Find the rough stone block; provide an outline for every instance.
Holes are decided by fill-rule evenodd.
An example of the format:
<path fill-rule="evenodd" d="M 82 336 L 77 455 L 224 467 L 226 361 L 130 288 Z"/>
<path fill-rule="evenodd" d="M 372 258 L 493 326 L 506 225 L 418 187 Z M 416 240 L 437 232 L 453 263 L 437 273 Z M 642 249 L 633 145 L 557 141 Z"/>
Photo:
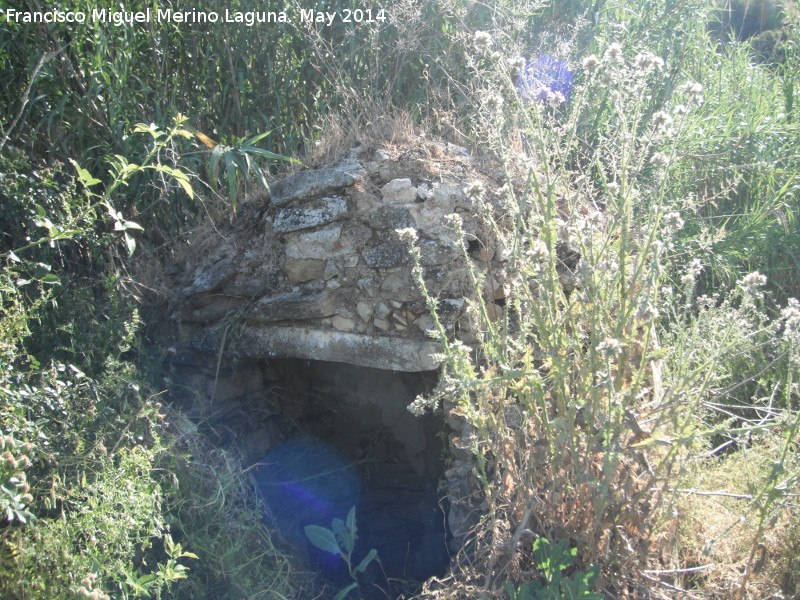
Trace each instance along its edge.
<path fill-rule="evenodd" d="M 369 302 L 363 301 L 358 301 L 356 308 L 360 318 L 365 321 L 369 321 L 372 317 L 373 313 L 373 308 Z"/>
<path fill-rule="evenodd" d="M 272 297 L 263 298 L 256 302 L 248 314 L 248 321 L 260 323 L 266 323 L 285 320 L 298 320 L 324 317 L 335 314 L 335 294 L 326 291 L 317 294 L 305 295 L 299 292 L 292 292 Z"/>
<path fill-rule="evenodd" d="M 358 175 L 351 171 L 344 170 L 340 168 L 309 170 L 299 172 L 273 184 L 271 191 L 271 200 L 273 205 L 282 207 L 294 202 L 301 202 L 325 196 L 354 184 L 358 179 Z"/>
<path fill-rule="evenodd" d="M 294 206 L 285 208 L 279 211 L 275 217 L 273 227 L 275 232 L 284 233 L 321 226 L 332 222 L 346 215 L 348 211 L 346 199 L 342 197 L 327 197 L 309 202 L 301 206 Z"/>
<path fill-rule="evenodd" d="M 287 237 L 285 253 L 287 259 L 322 259 L 347 253 L 348 249 L 340 241 L 342 229 L 339 225 L 327 227 L 316 231 L 292 234 Z"/>
<path fill-rule="evenodd" d="M 460 186 L 451 185 L 440 183 L 434 185 L 433 189 L 428 193 L 425 202 L 427 206 L 439 208 L 446 214 L 451 213 L 458 207 L 464 207 L 466 197 Z"/>
<path fill-rule="evenodd" d="M 304 282 L 321 278 L 325 275 L 326 263 L 324 260 L 314 259 L 297 259 L 287 261 L 285 265 L 286 274 L 290 281 L 297 282 Z"/>
<path fill-rule="evenodd" d="M 408 274 L 393 273 L 386 276 L 381 286 L 381 291 L 384 296 L 391 297 L 394 302 L 403 302 L 418 299 L 419 293 L 416 286 Z"/>
<path fill-rule="evenodd" d="M 334 328 L 340 331 L 352 331 L 355 327 L 355 320 L 339 315 L 335 315 L 332 319 L 331 322 Z"/>
<path fill-rule="evenodd" d="M 394 203 L 404 204 L 416 202 L 417 197 L 417 189 L 412 184 L 410 179 L 407 178 L 403 179 L 395 179 L 390 181 L 381 188 L 383 203 Z"/>
<path fill-rule="evenodd" d="M 207 297 L 203 297 L 204 300 L 199 307 L 191 309 L 188 313 L 184 315 L 184 320 L 189 322 L 208 323 L 221 320 L 233 312 L 241 309 L 242 303 L 240 299 L 224 295 L 215 295 Z"/>
<path fill-rule="evenodd" d="M 409 258 L 408 249 L 405 243 L 398 241 L 396 242 L 386 242 L 366 250 L 363 254 L 365 260 L 368 265 L 373 268 L 387 268 L 400 266 L 408 262 Z"/>
<path fill-rule="evenodd" d="M 236 274 L 233 258 L 223 258 L 215 262 L 200 267 L 195 272 L 190 285 L 183 290 L 183 295 L 189 296 L 191 295 L 211 292 L 217 289 L 228 280 Z"/>
<path fill-rule="evenodd" d="M 375 316 L 380 319 L 386 319 L 390 316 L 391 311 L 387 305 L 383 302 L 380 302 L 375 305 Z"/>
<path fill-rule="evenodd" d="M 407 208 L 391 206 L 379 206 L 370 216 L 369 225 L 375 229 L 384 230 L 391 230 L 415 226 L 415 222 Z"/>
<path fill-rule="evenodd" d="M 458 257 L 459 250 L 455 244 L 451 243 L 441 243 L 431 240 L 421 240 L 418 244 L 420 251 L 422 265 L 427 266 L 441 265 L 452 261 L 454 257 Z"/>

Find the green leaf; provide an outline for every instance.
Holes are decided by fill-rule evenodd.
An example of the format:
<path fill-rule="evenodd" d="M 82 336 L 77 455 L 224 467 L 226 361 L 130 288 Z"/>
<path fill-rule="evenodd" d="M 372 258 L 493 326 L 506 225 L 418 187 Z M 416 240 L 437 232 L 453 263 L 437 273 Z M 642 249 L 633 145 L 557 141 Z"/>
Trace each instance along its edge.
<path fill-rule="evenodd" d="M 136 242 L 134 238 L 126 231 L 124 234 L 124 236 L 129 255 L 131 255 L 135 252 L 136 246 Z"/>
<path fill-rule="evenodd" d="M 257 165 L 253 165 L 253 170 L 256 174 L 257 177 L 266 190 L 269 191 L 270 187 L 268 182 L 264 174 L 262 169 Z"/>
<path fill-rule="evenodd" d="M 354 539 L 351 531 L 346 526 L 342 519 L 335 518 L 332 522 L 332 530 L 335 536 L 340 543 L 345 553 L 349 555 L 351 554 L 354 548 L 355 539 Z"/>
<path fill-rule="evenodd" d="M 508 596 L 510 600 L 517 600 L 518 595 L 516 589 L 511 581 L 506 581 L 503 586 L 503 588 Z"/>
<path fill-rule="evenodd" d="M 354 582 L 350 584 L 339 592 L 334 596 L 333 600 L 343 600 L 353 589 L 357 588 L 358 584 Z"/>
<path fill-rule="evenodd" d="M 291 161 L 291 158 L 283 155 L 278 154 L 262 149 L 252 146 L 241 146 L 240 149 L 244 152 L 261 156 L 265 157 L 270 159 L 279 160 Z"/>
<path fill-rule="evenodd" d="M 356 568 L 356 573 L 364 573 L 369 564 L 376 558 L 377 554 L 377 550 L 373 548 L 368 553 L 362 560 Z"/>
<path fill-rule="evenodd" d="M 184 190 L 187 195 L 192 199 L 194 199 L 194 194 L 193 189 L 190 183 L 186 180 L 179 179 L 178 182 Z"/>
<path fill-rule="evenodd" d="M 218 163 L 223 153 L 223 151 L 229 149 L 221 144 L 219 144 L 212 150 L 209 162 L 209 176 L 211 180 L 212 187 L 216 190 L 217 172 Z"/>
<path fill-rule="evenodd" d="M 268 131 L 257 135 L 247 140 L 242 143 L 242 147 L 246 146 L 250 146 L 254 145 L 272 133 L 272 131 Z"/>
<path fill-rule="evenodd" d="M 347 528 L 351 533 L 355 541 L 357 538 L 356 509 L 354 505 L 348 513 L 346 521 Z"/>
<path fill-rule="evenodd" d="M 94 178 L 87 169 L 81 167 L 76 161 L 70 160 L 77 172 L 79 178 L 84 186 L 89 188 L 102 182 L 98 179 Z"/>
<path fill-rule="evenodd" d="M 309 525 L 304 528 L 306 535 L 311 543 L 318 548 L 324 551 L 334 554 L 342 554 L 340 547 L 332 531 L 326 528 L 315 525 Z"/>
<path fill-rule="evenodd" d="M 236 175 L 236 166 L 232 156 L 226 156 L 226 177 L 229 189 L 229 196 L 231 200 L 234 214 L 236 213 L 236 190 L 237 186 Z"/>
<path fill-rule="evenodd" d="M 155 580 L 156 576 L 151 573 L 147 573 L 149 574 L 145 574 L 138 578 L 137 582 L 139 585 L 146 586 Z"/>
<path fill-rule="evenodd" d="M 233 152 L 231 152 L 228 158 L 229 160 L 232 159 L 239 171 L 244 175 L 248 174 L 250 170 L 250 161 L 249 157 L 245 154 L 240 155 Z"/>
<path fill-rule="evenodd" d="M 151 135 L 154 139 L 158 139 L 166 134 L 158 129 L 154 123 L 147 125 L 143 123 L 139 123 L 135 125 L 134 130 L 135 133 L 147 133 Z"/>

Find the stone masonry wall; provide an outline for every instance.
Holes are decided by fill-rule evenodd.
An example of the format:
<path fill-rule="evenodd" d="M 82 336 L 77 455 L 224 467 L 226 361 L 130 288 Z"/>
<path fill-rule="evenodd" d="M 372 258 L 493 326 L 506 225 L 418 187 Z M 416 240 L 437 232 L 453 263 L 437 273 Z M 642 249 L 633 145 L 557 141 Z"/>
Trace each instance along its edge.
<path fill-rule="evenodd" d="M 501 316 L 508 291 L 504 275 L 506 253 L 479 215 L 487 207 L 494 212 L 495 222 L 502 222 L 501 184 L 462 148 L 447 143 L 419 140 L 402 148 L 353 149 L 345 159 L 330 167 L 301 171 L 273 184 L 270 198 L 244 204 L 230 224 L 219 224 L 192 240 L 183 259 L 168 267 L 176 297 L 172 318 L 179 324 L 183 339 L 174 363 L 206 364 L 205 388 L 219 390 L 219 358 L 239 365 L 278 358 L 330 361 L 393 371 L 431 371 L 438 368 L 439 344 L 428 334 L 435 325 L 416 282 L 408 246 L 396 230 L 415 229 L 426 289 L 437 302 L 439 317 L 449 336 L 470 344 L 476 341 L 475 323 L 466 316 L 469 299 L 476 299 L 469 268 L 475 273 L 490 319 Z M 444 403 L 448 449 L 438 494 L 447 499 L 451 551 L 458 552 L 483 511 L 479 482 L 474 473 L 475 461 L 466 442 L 472 434 L 471 425 Z M 468 258 L 447 217 L 453 214 L 460 216 Z M 204 386 L 198 370 L 186 384 L 196 391 Z M 571 270 L 563 269 L 562 284 L 574 288 Z"/>
<path fill-rule="evenodd" d="M 468 340 L 471 334 L 463 316 L 466 298 L 474 296 L 466 261 L 446 217 L 456 212 L 462 219 L 473 266 L 484 280 L 484 292 L 493 309 L 504 299 L 502 251 L 494 246 L 490 232 L 484 230 L 477 216 L 475 191 L 491 189 L 491 183 L 477 171 L 465 149 L 439 142 L 423 142 L 399 155 L 385 149 L 367 151 L 357 148 L 334 167 L 301 171 L 274 184 L 269 201 L 243 205 L 231 229 L 194 242 L 199 248 L 175 269 L 175 285 L 180 301 L 172 317 L 192 333 L 191 344 L 197 351 L 216 349 L 226 331 L 226 353 L 246 357 L 285 357 L 327 360 L 400 371 L 420 371 L 436 369 L 439 346 L 427 334 L 434 324 L 414 278 L 407 243 L 401 240 L 395 230 L 411 227 L 417 231 L 426 287 L 438 301 L 439 312 L 450 334 Z"/>

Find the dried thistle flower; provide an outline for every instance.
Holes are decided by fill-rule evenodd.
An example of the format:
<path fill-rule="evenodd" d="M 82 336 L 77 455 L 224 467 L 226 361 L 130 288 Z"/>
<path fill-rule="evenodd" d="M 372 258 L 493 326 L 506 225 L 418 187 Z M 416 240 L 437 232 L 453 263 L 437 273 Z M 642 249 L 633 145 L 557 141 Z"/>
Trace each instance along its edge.
<path fill-rule="evenodd" d="M 642 322 L 650 322 L 656 319 L 659 314 L 658 310 L 652 304 L 649 299 L 642 299 L 639 303 L 635 315 L 636 319 Z"/>
<path fill-rule="evenodd" d="M 488 51 L 492 46 L 494 42 L 491 34 L 485 31 L 479 31 L 476 31 L 473 37 L 473 42 L 476 48 L 481 51 Z"/>
<path fill-rule="evenodd" d="M 701 259 L 693 259 L 690 263 L 685 274 L 682 276 L 681 281 L 682 283 L 687 284 L 692 283 L 699 275 L 703 269 L 703 265 Z"/>
<path fill-rule="evenodd" d="M 475 180 L 471 182 L 466 186 L 465 191 L 468 197 L 477 197 L 481 196 L 485 192 L 485 188 L 484 184 L 480 181 Z"/>
<path fill-rule="evenodd" d="M 607 337 L 594 349 L 598 352 L 608 357 L 614 356 L 620 354 L 622 351 L 622 346 L 619 340 L 609 337 Z"/>
<path fill-rule="evenodd" d="M 554 92 L 549 92 L 547 98 L 547 104 L 553 108 L 556 108 L 563 104 L 566 100 L 564 96 L 561 92 L 556 91 Z"/>
<path fill-rule="evenodd" d="M 451 213 L 444 216 L 444 219 L 447 224 L 454 228 L 461 228 L 463 224 L 462 217 L 457 213 Z"/>
<path fill-rule="evenodd" d="M 517 55 L 518 56 L 511 57 L 508 61 L 508 66 L 509 70 L 513 73 L 517 73 L 521 71 L 525 68 L 526 64 L 526 60 L 523 56 Z"/>
<path fill-rule="evenodd" d="M 641 52 L 636 57 L 634 61 L 634 65 L 643 75 L 653 70 L 660 71 L 664 68 L 664 60 L 650 52 Z"/>
<path fill-rule="evenodd" d="M 783 338 L 795 340 L 800 334 L 800 302 L 794 298 L 789 298 L 786 308 L 781 310 L 781 315 L 784 323 Z"/>
<path fill-rule="evenodd" d="M 687 82 L 683 87 L 683 92 L 690 96 L 698 96 L 702 94 L 703 88 L 702 84 L 695 82 Z"/>
<path fill-rule="evenodd" d="M 500 94 L 492 93 L 485 96 L 483 100 L 483 106 L 487 113 L 500 113 L 504 105 L 504 99 Z"/>
<path fill-rule="evenodd" d="M 757 297 L 761 295 L 761 289 L 766 285 L 767 281 L 766 276 L 758 272 L 752 272 L 747 275 L 738 282 L 738 286 L 747 296 Z"/>
<path fill-rule="evenodd" d="M 683 227 L 684 223 L 683 219 L 681 218 L 680 213 L 676 211 L 672 211 L 664 216 L 664 220 L 663 222 L 665 227 L 670 233 L 674 233 L 678 231 Z"/>
<path fill-rule="evenodd" d="M 660 168 L 665 167 L 669 165 L 669 157 L 665 154 L 661 152 L 655 152 L 651 158 L 650 162 L 654 167 Z"/>
<path fill-rule="evenodd" d="M 415 228 L 408 227 L 404 228 L 394 229 L 401 241 L 408 243 L 415 243 L 418 239 L 418 234 Z"/>
<path fill-rule="evenodd" d="M 689 109 L 687 106 L 683 104 L 678 104 L 680 105 L 675 106 L 673 110 L 674 115 L 677 117 L 681 117 L 689 113 Z"/>
<path fill-rule="evenodd" d="M 656 130 L 662 131 L 668 129 L 672 125 L 673 121 L 672 117 L 664 111 L 658 111 L 653 114 L 653 124 Z"/>
<path fill-rule="evenodd" d="M 624 58 L 621 44 L 615 42 L 609 45 L 604 55 L 604 61 L 613 64 L 623 64 Z"/>
<path fill-rule="evenodd" d="M 689 98 L 693 103 L 699 106 L 703 103 L 703 98 L 702 94 L 703 90 L 703 86 L 697 82 L 687 82 L 683 87 L 683 91 Z"/>
<path fill-rule="evenodd" d="M 596 55 L 592 54 L 582 60 L 582 66 L 586 74 L 590 78 L 597 73 L 601 65 L 601 62 Z"/>
<path fill-rule="evenodd" d="M 413 416 L 418 417 L 424 415 L 428 407 L 428 403 L 423 396 L 419 395 L 415 397 L 413 402 L 407 406 L 407 409 Z"/>
<path fill-rule="evenodd" d="M 542 262 L 546 260 L 549 256 L 548 248 L 545 243 L 541 240 L 536 240 L 533 244 L 529 251 L 529 255 L 532 260 L 538 262 Z"/>

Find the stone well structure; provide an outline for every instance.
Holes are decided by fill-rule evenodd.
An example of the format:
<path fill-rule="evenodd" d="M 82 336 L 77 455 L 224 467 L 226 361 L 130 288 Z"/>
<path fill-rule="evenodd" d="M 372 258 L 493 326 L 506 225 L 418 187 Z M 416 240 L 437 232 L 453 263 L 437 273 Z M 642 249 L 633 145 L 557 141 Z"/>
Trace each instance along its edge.
<path fill-rule="evenodd" d="M 180 343 L 171 363 L 176 396 L 183 396 L 197 420 L 210 426 L 222 443 L 235 438 L 246 464 L 257 466 L 275 447 L 298 436 L 310 436 L 335 446 L 358 466 L 365 490 L 358 510 L 365 520 L 365 538 L 382 556 L 399 558 L 393 576 L 420 579 L 442 571 L 442 553 L 458 551 L 475 520 L 479 504 L 469 451 L 458 447 L 467 425 L 455 415 L 413 417 L 406 408 L 418 394 L 431 391 L 436 383 L 440 346 L 429 334 L 435 324 L 417 283 L 407 242 L 400 239 L 397 230 L 415 229 L 423 278 L 449 336 L 470 342 L 475 340 L 466 311 L 474 292 L 469 268 L 477 275 L 491 317 L 499 316 L 505 301 L 504 252 L 479 214 L 501 204 L 493 195 L 500 186 L 464 149 L 447 143 L 422 140 L 401 150 L 388 147 L 352 150 L 343 160 L 325 168 L 302 170 L 275 183 L 269 197 L 242 205 L 236 218 L 192 240 L 183 256 L 167 269 L 175 295 L 171 318 L 179 325 Z M 460 240 L 450 223 L 452 214 L 459 215 L 464 239 Z"/>
<path fill-rule="evenodd" d="M 436 369 L 438 346 L 427 334 L 434 324 L 413 275 L 407 243 L 398 238 L 397 229 L 414 228 L 418 233 L 425 283 L 431 295 L 438 299 L 439 311 L 452 335 L 468 335 L 459 319 L 465 308 L 465 298 L 474 295 L 466 263 L 453 230 L 446 222 L 447 215 L 460 215 L 474 265 L 485 278 L 486 295 L 502 303 L 505 293 L 502 283 L 503 251 L 493 246 L 491 235 L 478 224 L 476 194 L 492 186 L 475 169 L 466 150 L 449 144 L 429 142 L 398 157 L 385 150 L 353 150 L 350 156 L 329 168 L 304 170 L 273 184 L 269 201 L 244 205 L 234 223 L 242 229 L 223 232 L 211 243 L 200 239 L 200 251 L 191 255 L 175 278 L 175 287 L 182 301 L 173 316 L 193 331 L 193 348 L 217 350 L 224 330 L 217 326 L 224 321 L 241 323 L 239 334 L 226 339 L 226 352 L 241 357 L 286 357 L 333 361 L 384 369 L 415 372 Z"/>

